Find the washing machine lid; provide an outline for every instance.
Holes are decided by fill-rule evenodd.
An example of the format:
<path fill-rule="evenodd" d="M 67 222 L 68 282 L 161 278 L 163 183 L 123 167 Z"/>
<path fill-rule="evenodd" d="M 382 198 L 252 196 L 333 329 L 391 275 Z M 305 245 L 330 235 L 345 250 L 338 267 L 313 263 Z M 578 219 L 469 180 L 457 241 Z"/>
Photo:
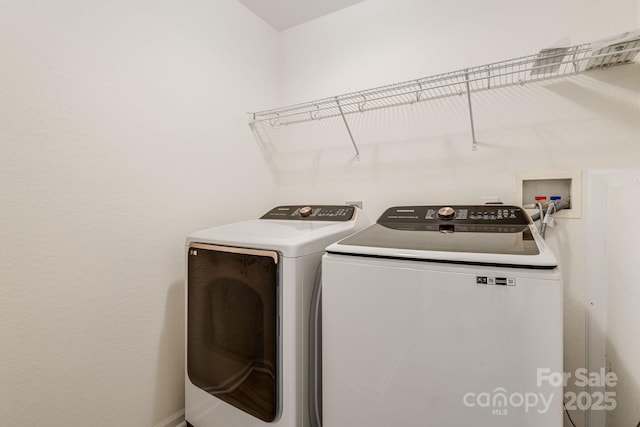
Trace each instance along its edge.
<path fill-rule="evenodd" d="M 326 246 L 359 230 L 363 229 L 369 222 L 359 209 L 352 206 L 332 205 L 289 205 L 275 207 L 258 219 L 245 221 L 214 227 L 191 234 L 187 239 L 187 244 L 194 242 L 206 243 L 226 246 L 272 250 L 280 252 L 284 257 L 298 257 L 313 253 L 323 252 Z"/>
<path fill-rule="evenodd" d="M 474 264 L 512 266 L 538 268 L 553 268 L 557 266 L 557 262 L 553 254 L 540 236 L 527 213 L 521 207 L 504 205 L 460 205 L 456 206 L 401 206 L 387 209 L 375 224 L 327 248 L 327 252 L 355 255 Z"/>

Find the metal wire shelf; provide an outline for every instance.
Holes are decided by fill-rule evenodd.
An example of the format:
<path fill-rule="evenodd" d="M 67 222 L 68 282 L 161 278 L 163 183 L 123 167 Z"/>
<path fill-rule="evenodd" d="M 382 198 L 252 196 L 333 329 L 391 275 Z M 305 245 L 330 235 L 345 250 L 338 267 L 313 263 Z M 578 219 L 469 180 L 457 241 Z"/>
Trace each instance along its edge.
<path fill-rule="evenodd" d="M 475 92 L 534 82 L 571 76 L 588 70 L 626 64 L 634 62 L 640 49 L 640 37 L 596 48 L 589 43 L 567 47 L 545 49 L 535 54 L 432 76 L 360 91 L 285 107 L 250 113 L 250 126 L 255 130 L 255 126 L 283 126 L 341 116 L 358 157 L 359 151 L 347 119 L 348 115 L 386 108 L 435 100 L 448 97 L 466 95 L 468 99 L 472 138 L 472 149 L 477 149 L 471 94 Z"/>

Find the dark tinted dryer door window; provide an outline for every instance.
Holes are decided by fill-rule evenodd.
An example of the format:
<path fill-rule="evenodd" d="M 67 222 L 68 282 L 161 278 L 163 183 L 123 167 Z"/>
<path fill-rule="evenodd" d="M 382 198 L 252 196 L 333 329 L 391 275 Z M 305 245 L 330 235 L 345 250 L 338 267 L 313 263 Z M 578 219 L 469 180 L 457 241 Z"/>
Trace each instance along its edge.
<path fill-rule="evenodd" d="M 189 378 L 195 385 L 214 396 L 266 422 L 274 421 L 278 414 L 279 398 L 278 364 L 279 360 L 278 327 L 278 256 L 276 252 L 191 243 L 188 250 L 187 367 Z"/>

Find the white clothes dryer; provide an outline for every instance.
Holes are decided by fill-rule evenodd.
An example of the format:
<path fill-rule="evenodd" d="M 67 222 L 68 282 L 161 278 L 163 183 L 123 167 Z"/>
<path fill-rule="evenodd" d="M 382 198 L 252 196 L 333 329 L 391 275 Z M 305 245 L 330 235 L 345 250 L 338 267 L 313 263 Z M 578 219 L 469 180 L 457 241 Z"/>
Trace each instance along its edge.
<path fill-rule="evenodd" d="M 561 427 L 563 390 L 556 377 L 563 372 L 563 322 L 562 283 L 556 260 L 524 210 L 516 206 L 482 205 L 478 206 L 405 206 L 389 208 L 375 224 L 328 247 L 323 260 L 322 306 L 323 310 L 323 427 L 414 427 L 418 426 Z"/>
<path fill-rule="evenodd" d="M 240 222 L 196 232 L 187 238 L 186 319 L 186 388 L 185 418 L 189 427 L 255 427 L 269 425 L 280 427 L 314 427 L 318 408 L 308 408 L 307 401 L 316 402 L 309 394 L 308 339 L 309 318 L 314 284 L 318 281 L 321 258 L 326 246 L 365 227 L 369 223 L 359 209 L 349 206 L 282 206 L 274 208 L 259 219 Z"/>

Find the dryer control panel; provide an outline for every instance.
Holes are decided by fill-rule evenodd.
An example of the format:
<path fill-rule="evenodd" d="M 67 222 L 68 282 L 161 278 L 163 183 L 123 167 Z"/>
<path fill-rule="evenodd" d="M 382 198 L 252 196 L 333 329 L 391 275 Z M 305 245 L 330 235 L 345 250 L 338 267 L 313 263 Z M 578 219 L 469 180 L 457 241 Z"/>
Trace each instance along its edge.
<path fill-rule="evenodd" d="M 343 205 L 290 205 L 288 206 L 279 206 L 272 209 L 259 219 L 285 220 L 320 221 L 349 221 L 354 217 L 355 207 Z"/>

